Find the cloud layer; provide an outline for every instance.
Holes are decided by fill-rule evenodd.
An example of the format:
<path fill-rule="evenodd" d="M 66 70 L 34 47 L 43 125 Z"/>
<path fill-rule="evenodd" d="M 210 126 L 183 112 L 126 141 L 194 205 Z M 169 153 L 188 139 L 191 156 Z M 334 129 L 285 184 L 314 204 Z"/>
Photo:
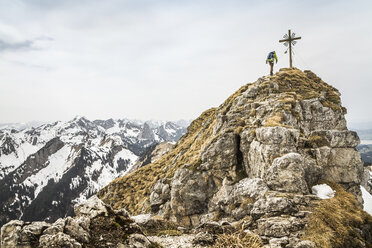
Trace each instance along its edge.
<path fill-rule="evenodd" d="M 343 103 L 349 109 L 348 120 L 355 123 L 372 120 L 369 98 L 372 87 L 370 81 L 372 77 L 370 67 L 372 35 L 369 31 L 372 17 L 371 1 L 264 1 L 130 1 L 108 0 L 76 1 L 16 0 L 12 1 L 0 0 L 0 90 L 0 122 L 15 122 L 33 120 L 51 121 L 69 119 L 78 114 L 93 118 L 125 117 L 147 119 L 188 119 L 197 117 L 204 110 L 219 104 L 242 85 L 268 73 L 265 57 L 270 50 L 276 50 L 280 58 L 276 69 L 289 66 L 284 46 L 278 42 L 289 28 L 304 38 L 295 45 L 294 65 L 302 69 L 311 69 L 327 82 L 341 90 Z"/>

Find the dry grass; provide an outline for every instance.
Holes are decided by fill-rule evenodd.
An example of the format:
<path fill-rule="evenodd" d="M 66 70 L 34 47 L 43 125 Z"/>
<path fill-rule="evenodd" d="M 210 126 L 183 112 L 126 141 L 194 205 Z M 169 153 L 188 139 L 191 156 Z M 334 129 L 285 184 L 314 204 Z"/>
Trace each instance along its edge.
<path fill-rule="evenodd" d="M 159 231 L 156 236 L 178 236 L 182 235 L 182 232 L 177 230 L 161 230 L 163 231 Z"/>
<path fill-rule="evenodd" d="M 321 102 L 324 106 L 332 108 L 334 111 L 338 110 L 342 111 L 340 104 L 341 100 L 337 89 L 329 85 L 323 81 L 312 72 L 310 71 L 303 71 L 296 69 L 282 69 L 276 75 L 279 86 L 279 92 L 296 92 L 296 98 L 299 100 L 303 100 L 308 99 L 317 98 L 323 95 L 325 99 Z"/>
<path fill-rule="evenodd" d="M 99 198 L 111 205 L 116 209 L 125 208 L 133 214 L 138 214 L 144 212 L 149 212 L 148 200 L 150 195 L 150 191 L 158 179 L 166 177 L 171 178 L 177 169 L 182 165 L 188 164 L 193 165 L 200 161 L 198 156 L 203 147 L 213 138 L 212 134 L 216 119 L 216 109 L 213 108 L 205 112 L 197 119 L 191 123 L 186 134 L 178 142 L 173 150 L 166 154 L 154 163 L 145 166 L 121 178 L 116 179 L 98 193 Z"/>
<path fill-rule="evenodd" d="M 308 140 L 308 146 L 314 148 L 319 148 L 325 146 L 330 146 L 330 145 L 328 141 L 325 137 L 317 135 L 312 135 Z"/>
<path fill-rule="evenodd" d="M 219 235 L 217 239 L 215 244 L 210 247 L 219 248 L 259 248 L 263 247 L 263 244 L 260 238 L 249 233 L 247 233 L 243 231 L 239 231 L 232 234 L 225 234 Z"/>
<path fill-rule="evenodd" d="M 271 117 L 270 117 L 266 120 L 264 125 L 265 127 L 282 126 L 283 116 L 283 114 L 279 112 L 274 113 Z"/>
<path fill-rule="evenodd" d="M 326 182 L 336 191 L 335 197 L 327 200 L 322 200 L 314 210 L 310 218 L 308 226 L 303 237 L 304 240 L 310 240 L 316 243 L 316 247 L 323 248 L 338 248 L 351 247 L 355 248 L 360 247 L 372 247 L 372 244 L 363 245 L 363 238 L 358 230 L 364 225 L 369 228 L 369 232 L 372 232 L 372 216 L 359 208 L 355 198 L 352 194 L 346 192 L 339 184 Z"/>

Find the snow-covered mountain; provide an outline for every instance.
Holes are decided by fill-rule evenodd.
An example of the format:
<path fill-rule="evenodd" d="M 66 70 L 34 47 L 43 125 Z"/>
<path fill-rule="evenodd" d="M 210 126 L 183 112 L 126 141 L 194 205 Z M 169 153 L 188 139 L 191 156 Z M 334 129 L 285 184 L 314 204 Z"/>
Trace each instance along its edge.
<path fill-rule="evenodd" d="M 12 219 L 34 220 L 43 219 L 52 221 L 72 213 L 72 206 L 95 193 L 116 178 L 127 173 L 135 163 L 137 159 L 149 147 L 164 141 L 175 142 L 185 133 L 186 129 L 172 122 L 143 122 L 127 120 L 100 120 L 90 121 L 83 117 L 77 117 L 67 122 L 57 122 L 50 124 L 45 124 L 36 128 L 27 128 L 22 130 L 8 129 L 0 129 L 0 226 Z"/>

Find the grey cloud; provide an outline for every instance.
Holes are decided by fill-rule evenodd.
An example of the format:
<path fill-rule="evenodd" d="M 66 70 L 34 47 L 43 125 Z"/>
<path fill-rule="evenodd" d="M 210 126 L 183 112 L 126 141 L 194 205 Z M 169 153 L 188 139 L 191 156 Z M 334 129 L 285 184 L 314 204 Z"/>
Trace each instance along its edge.
<path fill-rule="evenodd" d="M 16 42 L 12 43 L 1 40 L 0 41 L 0 52 L 7 51 L 23 50 L 27 50 L 32 49 L 33 43 L 35 42 L 28 40 L 27 40 L 20 42 Z"/>
<path fill-rule="evenodd" d="M 52 71 L 54 68 L 53 67 L 41 65 L 35 64 L 26 63 L 18 61 L 9 61 L 13 64 L 19 66 L 29 67 L 30 68 L 37 69 L 45 71 Z"/>
<path fill-rule="evenodd" d="M 40 41 L 53 41 L 55 40 L 51 37 L 47 36 L 41 36 L 32 40 L 25 40 L 21 42 L 9 42 L 2 40 L 0 40 L 0 52 L 9 51 L 29 50 L 40 50 L 40 48 L 35 47 L 35 42 Z"/>

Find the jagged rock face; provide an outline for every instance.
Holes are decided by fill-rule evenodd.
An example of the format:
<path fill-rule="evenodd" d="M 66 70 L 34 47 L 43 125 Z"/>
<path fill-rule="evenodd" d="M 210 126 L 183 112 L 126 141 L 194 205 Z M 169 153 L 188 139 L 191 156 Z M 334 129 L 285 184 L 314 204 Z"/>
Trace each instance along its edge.
<path fill-rule="evenodd" d="M 145 236 L 138 225 L 129 216 L 127 212 L 123 209 L 119 211 L 114 211 L 95 196 L 81 204 L 74 206 L 76 217 L 68 217 L 64 219 L 58 219 L 55 223 L 51 224 L 44 222 L 26 222 L 15 220 L 8 223 L 1 228 L 1 247 L 11 247 L 15 248 L 34 247 L 46 248 L 57 247 L 70 247 L 74 248 L 91 247 L 129 247 L 147 248 L 153 245 L 151 241 Z"/>
<path fill-rule="evenodd" d="M 309 216 L 318 202 L 318 198 L 311 195 L 311 186 L 320 181 L 330 181 L 341 184 L 345 189 L 356 196 L 360 205 L 362 201 L 360 187 L 363 171 L 363 164 L 355 148 L 359 143 L 357 133 L 347 130 L 344 116 L 346 109 L 342 107 L 338 91 L 324 82 L 310 71 L 303 72 L 296 69 L 284 69 L 275 75 L 261 78 L 256 82 L 244 86 L 217 108 L 206 111 L 191 124 L 186 135 L 178 142 L 173 150 L 154 163 L 144 167 L 126 177 L 116 180 L 97 194 L 104 200 L 117 208 L 124 207 L 135 213 L 151 210 L 153 215 L 160 215 L 188 227 L 193 227 L 214 219 L 236 221 L 249 216 L 254 220 L 250 228 L 260 235 L 266 243 L 278 243 L 282 238 L 288 247 L 294 247 L 299 243 Z M 239 188 L 251 188 L 257 191 L 253 193 L 240 193 Z"/>
<path fill-rule="evenodd" d="M 224 184 L 237 184 L 242 177 L 262 179 L 270 190 L 289 193 L 309 194 L 311 185 L 320 179 L 341 183 L 360 199 L 360 191 L 356 190 L 355 186 L 360 184 L 363 171 L 360 155 L 354 148 L 359 144 L 359 139 L 356 133 L 347 130 L 344 115 L 344 109 L 340 106 L 339 93 L 335 89 L 327 85 L 310 72 L 294 71 L 281 71 L 277 76 L 263 78 L 252 84 L 246 86 L 227 106 L 221 105 L 216 112 L 216 121 L 206 128 L 213 128 L 213 140 L 205 145 L 198 155 L 200 162 L 190 166 L 186 164 L 176 171 L 169 185 L 170 191 L 169 204 L 163 203 L 168 209 L 171 217 L 188 225 L 194 225 L 198 223 L 196 215 L 201 215 L 214 211 L 207 208 L 208 202 L 213 202 L 224 188 Z M 157 201 L 150 201 L 153 210 L 162 208 Z"/>
<path fill-rule="evenodd" d="M 21 218 L 25 221 L 44 220 L 51 222 L 73 213 L 73 205 L 89 197 L 113 180 L 129 172 L 139 156 L 147 150 L 149 146 L 154 146 L 160 142 L 175 142 L 177 137 L 185 132 L 184 128 L 168 122 L 152 124 L 152 125 L 126 120 L 102 120 L 90 121 L 83 117 L 77 117 L 71 121 L 46 124 L 36 128 L 29 128 L 18 131 L 4 129 L 0 131 L 0 227 L 11 219 Z M 148 138 L 144 137 L 142 133 L 147 133 Z"/>

